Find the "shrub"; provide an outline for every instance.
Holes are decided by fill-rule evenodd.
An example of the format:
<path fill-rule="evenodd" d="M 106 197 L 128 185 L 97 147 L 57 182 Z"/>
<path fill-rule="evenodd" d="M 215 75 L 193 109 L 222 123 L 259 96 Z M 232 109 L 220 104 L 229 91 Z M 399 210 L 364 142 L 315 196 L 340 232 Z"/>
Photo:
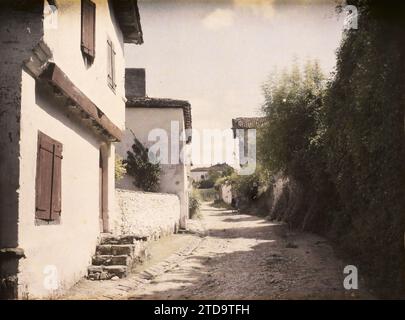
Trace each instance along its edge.
<path fill-rule="evenodd" d="M 126 164 L 125 164 L 123 159 L 117 154 L 115 156 L 115 178 L 117 181 L 122 179 L 123 177 L 126 173 Z"/>
<path fill-rule="evenodd" d="M 159 164 L 154 164 L 149 161 L 148 149 L 144 147 L 142 143 L 138 139 L 134 138 L 134 143 L 132 146 L 132 152 L 130 151 L 127 152 L 128 156 L 126 160 L 124 161 L 126 165 L 127 173 L 135 178 L 133 184 L 137 187 L 145 191 L 154 192 L 158 191 L 160 180 L 161 169 Z"/>
<path fill-rule="evenodd" d="M 207 179 L 206 180 L 202 180 L 197 183 L 198 190 L 199 189 L 209 189 L 214 187 L 215 182 L 211 180 Z"/>

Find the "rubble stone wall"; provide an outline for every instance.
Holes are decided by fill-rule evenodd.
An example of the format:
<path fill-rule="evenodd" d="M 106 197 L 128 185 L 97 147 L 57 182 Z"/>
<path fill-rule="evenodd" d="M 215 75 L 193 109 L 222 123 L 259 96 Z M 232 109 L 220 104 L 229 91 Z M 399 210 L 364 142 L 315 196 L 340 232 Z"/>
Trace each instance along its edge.
<path fill-rule="evenodd" d="M 122 221 L 120 229 L 115 232 L 122 235 L 126 235 L 130 234 L 151 239 L 155 239 L 175 233 L 178 229 L 180 218 L 180 201 L 178 196 L 173 194 L 153 193 L 120 189 L 116 189 L 116 200 L 117 212 L 121 215 Z"/>

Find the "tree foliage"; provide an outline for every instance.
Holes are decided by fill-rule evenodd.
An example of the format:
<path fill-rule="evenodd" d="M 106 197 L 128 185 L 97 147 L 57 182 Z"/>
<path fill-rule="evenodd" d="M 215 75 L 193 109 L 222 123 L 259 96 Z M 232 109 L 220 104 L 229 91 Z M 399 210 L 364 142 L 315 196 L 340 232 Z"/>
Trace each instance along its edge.
<path fill-rule="evenodd" d="M 336 71 L 325 87 L 323 78 L 316 63 L 308 63 L 302 72 L 296 65 L 292 70 L 272 79 L 263 87 L 266 100 L 264 111 L 270 120 L 259 140 L 260 159 L 266 167 L 274 173 L 280 171 L 299 182 L 304 194 L 300 209 L 292 222 L 296 226 L 322 233 L 335 240 L 346 256 L 368 276 L 368 284 L 382 294 L 394 295 L 404 289 L 405 258 L 403 245 L 405 226 L 405 136 L 404 132 L 405 80 L 404 5 L 393 4 L 383 7 L 376 1 L 361 0 L 349 2 L 359 7 L 359 29 L 346 31 L 338 54 Z"/>
<path fill-rule="evenodd" d="M 325 80 L 317 61 L 308 61 L 302 71 L 297 64 L 294 64 L 290 71 L 286 70 L 280 75 L 275 73 L 263 87 L 265 102 L 263 109 L 268 118 L 268 123 L 259 133 L 259 158 L 263 165 L 273 172 L 281 171 L 298 179 L 308 178 L 306 172 L 311 163 L 311 156 L 308 151 L 315 148 L 321 133 L 319 129 L 321 101 L 324 91 Z"/>
<path fill-rule="evenodd" d="M 370 282 L 384 293 L 390 293 L 403 288 L 404 281 L 403 274 L 405 269 L 403 244 L 405 225 L 404 184 L 404 142 L 405 75 L 404 17 L 398 19 L 400 12 L 404 13 L 404 5 L 392 4 L 381 7 L 381 1 L 363 1 L 352 2 L 360 8 L 359 29 L 350 31 L 346 34 L 337 56 L 337 69 L 334 79 L 330 82 L 325 100 L 324 123 L 326 128 L 325 141 L 328 171 L 339 196 L 338 210 L 332 218 L 331 230 L 347 252 L 349 252 L 370 276 Z"/>
<path fill-rule="evenodd" d="M 124 162 L 126 166 L 127 173 L 135 178 L 133 184 L 137 187 L 145 191 L 154 192 L 158 191 L 159 186 L 160 182 L 160 175 L 161 171 L 160 164 L 151 163 L 149 160 L 148 149 L 136 138 L 134 138 L 134 143 L 132 146 L 132 152 L 127 150 L 127 158 Z"/>

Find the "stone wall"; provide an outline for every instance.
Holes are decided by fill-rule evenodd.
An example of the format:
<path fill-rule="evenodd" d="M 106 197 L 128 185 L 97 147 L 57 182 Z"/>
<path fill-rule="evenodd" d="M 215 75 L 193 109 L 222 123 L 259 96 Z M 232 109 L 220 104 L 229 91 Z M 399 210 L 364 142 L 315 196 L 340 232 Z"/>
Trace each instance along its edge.
<path fill-rule="evenodd" d="M 43 35 L 43 0 L 21 1 L 1 0 L 0 5 L 0 54 L 1 58 L 0 67 L 0 147 L 1 151 L 0 156 L 0 285 L 0 299 L 13 298 L 17 295 L 17 282 L 18 260 L 23 255 L 23 251 L 18 248 L 18 215 L 20 167 L 20 142 L 21 96 L 22 68 L 23 61 L 30 57 L 32 50 L 38 43 Z"/>
<path fill-rule="evenodd" d="M 127 151 L 132 150 L 135 136 L 143 145 L 149 148 L 156 143 L 156 138 L 152 132 L 157 129 L 164 130 L 167 135 L 168 157 L 169 163 L 161 163 L 161 170 L 159 192 L 174 194 L 180 198 L 182 217 L 182 228 L 186 228 L 186 220 L 188 217 L 188 185 L 186 167 L 180 160 L 181 155 L 180 151 L 187 149 L 185 143 L 183 110 L 180 108 L 126 108 L 126 128 L 122 141 L 116 144 L 116 149 L 118 154 L 125 159 L 127 158 Z M 117 183 L 115 187 L 137 191 L 133 184 L 133 178 L 127 175 Z M 177 141 L 180 133 L 182 134 L 181 141 Z M 178 124 L 178 132 L 176 132 L 176 124 Z M 175 143 L 178 143 L 178 148 L 175 147 Z"/>
<path fill-rule="evenodd" d="M 116 189 L 116 198 L 117 212 L 121 213 L 122 221 L 120 230 L 116 230 L 116 233 L 124 234 L 128 234 L 155 239 L 177 232 L 180 218 L 180 201 L 178 195 L 158 193 L 151 193 L 121 189 Z"/>
<path fill-rule="evenodd" d="M 220 188 L 220 194 L 221 200 L 228 204 L 231 204 L 232 202 L 232 187 L 229 185 L 222 185 Z"/>

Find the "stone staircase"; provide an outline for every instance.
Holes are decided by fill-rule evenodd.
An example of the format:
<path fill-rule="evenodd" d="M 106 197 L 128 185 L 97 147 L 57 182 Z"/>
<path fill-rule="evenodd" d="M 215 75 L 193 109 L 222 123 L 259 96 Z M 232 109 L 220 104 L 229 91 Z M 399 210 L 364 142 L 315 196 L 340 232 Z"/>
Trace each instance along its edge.
<path fill-rule="evenodd" d="M 116 237 L 109 234 L 102 234 L 100 243 L 96 248 L 96 253 L 92 259 L 92 264 L 88 269 L 88 279 L 95 280 L 106 280 L 114 278 L 124 278 L 135 265 L 144 262 L 148 257 L 147 247 L 146 244 L 148 239 L 145 237 L 138 237 L 133 235 Z"/>

